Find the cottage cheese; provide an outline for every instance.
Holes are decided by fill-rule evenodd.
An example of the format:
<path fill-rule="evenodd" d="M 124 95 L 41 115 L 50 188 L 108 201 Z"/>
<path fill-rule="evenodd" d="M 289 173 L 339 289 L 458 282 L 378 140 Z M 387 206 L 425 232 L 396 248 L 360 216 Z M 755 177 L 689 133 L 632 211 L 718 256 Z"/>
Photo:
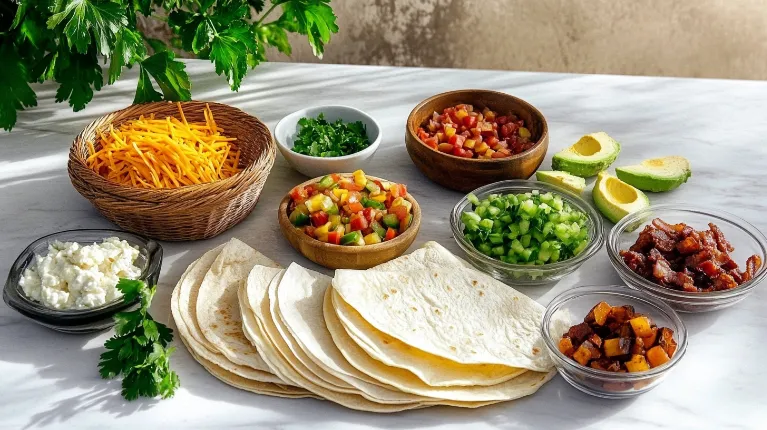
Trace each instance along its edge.
<path fill-rule="evenodd" d="M 36 255 L 30 266 L 26 269 L 19 283 L 28 297 L 50 308 L 57 309 L 86 309 L 100 306 L 120 298 L 123 294 L 115 287 L 120 278 L 137 279 L 140 275 L 142 270 L 133 264 L 139 255 L 139 250 L 116 237 L 104 239 L 102 243 L 84 246 L 73 242 L 54 242 L 49 245 L 47 256 Z"/>

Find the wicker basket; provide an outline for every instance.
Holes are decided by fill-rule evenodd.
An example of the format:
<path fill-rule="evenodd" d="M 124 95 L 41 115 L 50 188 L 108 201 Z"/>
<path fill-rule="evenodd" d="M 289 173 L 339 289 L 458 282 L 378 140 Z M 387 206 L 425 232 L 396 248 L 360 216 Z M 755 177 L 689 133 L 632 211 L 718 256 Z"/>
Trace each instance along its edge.
<path fill-rule="evenodd" d="M 69 154 L 68 172 L 73 185 L 77 191 L 92 203 L 105 217 L 125 230 L 160 240 L 175 241 L 206 239 L 218 235 L 243 220 L 254 208 L 276 157 L 276 146 L 266 125 L 254 117 L 238 109 L 218 103 L 208 103 L 218 125 L 225 129 L 227 136 L 236 137 L 241 152 L 240 165 L 243 169 L 240 173 L 216 182 L 170 189 L 140 189 L 122 185 L 109 181 L 86 166 L 86 159 L 89 153 L 87 141 L 96 142 L 97 130 L 110 125 L 118 126 L 123 122 L 153 113 L 158 117 L 172 116 L 180 119 L 176 103 L 156 102 L 131 106 L 104 116 L 91 123 L 75 139 Z M 189 121 L 204 121 L 204 102 L 191 101 L 182 103 L 184 114 Z"/>

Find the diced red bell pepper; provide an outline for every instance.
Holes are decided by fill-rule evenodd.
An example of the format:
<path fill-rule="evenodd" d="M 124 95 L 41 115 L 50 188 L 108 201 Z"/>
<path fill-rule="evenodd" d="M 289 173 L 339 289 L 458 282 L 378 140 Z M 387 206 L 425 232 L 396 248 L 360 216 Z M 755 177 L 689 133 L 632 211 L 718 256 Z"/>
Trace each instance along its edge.
<path fill-rule="evenodd" d="M 363 209 L 363 215 L 369 223 L 370 222 L 373 220 L 373 209 L 372 207 L 368 207 Z"/>
<path fill-rule="evenodd" d="M 362 230 L 368 227 L 368 224 L 367 220 L 363 217 L 357 214 L 353 214 L 350 219 L 351 230 L 353 231 Z"/>
<path fill-rule="evenodd" d="M 397 235 L 397 231 L 392 228 L 388 228 L 384 239 L 386 241 L 394 239 Z"/>
<path fill-rule="evenodd" d="M 342 235 L 339 231 L 333 231 L 328 234 L 328 243 L 339 245 Z"/>
<path fill-rule="evenodd" d="M 454 151 L 456 147 L 461 149 L 466 139 L 466 137 L 462 135 L 456 135 L 458 134 L 451 136 L 448 141 L 448 143 L 454 146 Z"/>
<path fill-rule="evenodd" d="M 365 188 L 361 186 L 352 181 L 344 180 L 339 183 L 339 187 L 343 189 L 346 189 L 350 191 L 361 191 Z"/>
<path fill-rule="evenodd" d="M 515 124 L 511 123 L 507 123 L 501 127 L 500 134 L 502 137 L 507 138 L 505 137 L 513 136 L 515 133 L 516 128 L 517 128 Z"/>
<path fill-rule="evenodd" d="M 311 222 L 314 227 L 319 227 L 327 223 L 329 219 L 329 216 L 326 212 L 322 211 L 318 211 L 311 214 L 310 217 Z"/>
<path fill-rule="evenodd" d="M 356 213 L 360 212 L 364 210 L 364 206 L 361 203 L 357 202 L 352 202 L 354 203 L 349 203 L 349 207 L 351 212 Z"/>
<path fill-rule="evenodd" d="M 305 191 L 309 197 L 313 196 L 318 190 L 315 184 L 310 184 L 305 187 Z"/>
<path fill-rule="evenodd" d="M 424 139 L 422 139 L 427 146 L 437 150 L 439 143 L 438 139 L 435 135 L 435 137 L 431 137 Z"/>
<path fill-rule="evenodd" d="M 305 188 L 302 188 L 296 187 L 291 190 L 289 194 L 290 194 L 291 199 L 297 202 L 302 202 L 308 198 L 308 195 Z"/>
<path fill-rule="evenodd" d="M 388 192 L 386 199 L 384 203 L 386 208 L 389 208 L 391 205 L 394 199 L 391 192 L 389 194 Z"/>
<path fill-rule="evenodd" d="M 389 209 L 389 213 L 395 214 L 400 221 L 401 221 L 407 218 L 409 212 L 407 208 L 405 206 L 399 205 L 400 206 L 396 206 Z"/>
<path fill-rule="evenodd" d="M 477 122 L 477 117 L 475 116 L 469 115 L 465 117 L 464 117 L 462 121 L 464 126 L 468 128 L 471 128 L 476 126 Z"/>

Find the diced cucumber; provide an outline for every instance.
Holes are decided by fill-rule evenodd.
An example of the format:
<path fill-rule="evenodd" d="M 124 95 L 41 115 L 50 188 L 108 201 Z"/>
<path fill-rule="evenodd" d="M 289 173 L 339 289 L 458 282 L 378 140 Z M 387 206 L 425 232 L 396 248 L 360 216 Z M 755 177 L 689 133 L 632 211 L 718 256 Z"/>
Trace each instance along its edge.
<path fill-rule="evenodd" d="M 503 246 L 496 246 L 491 249 L 491 254 L 495 256 L 500 256 L 505 255 L 505 250 Z"/>
<path fill-rule="evenodd" d="M 525 234 L 520 237 L 520 241 L 523 246 L 525 247 L 529 247 L 531 242 L 532 236 L 529 234 Z"/>
<path fill-rule="evenodd" d="M 493 233 L 488 236 L 488 239 L 491 243 L 496 245 L 501 244 L 505 241 L 502 235 L 498 233 Z"/>
<path fill-rule="evenodd" d="M 318 190 L 323 191 L 331 187 L 335 184 L 335 182 L 331 176 L 327 175 L 322 178 L 318 183 Z"/>
<path fill-rule="evenodd" d="M 365 186 L 365 189 L 371 193 L 374 194 L 380 193 L 381 189 L 380 188 L 376 183 L 371 180 L 368 180 Z"/>
<path fill-rule="evenodd" d="M 524 247 L 520 241 L 515 239 L 516 240 L 513 240 L 511 244 L 511 248 L 515 253 L 520 254 L 524 251 Z"/>
<path fill-rule="evenodd" d="M 386 206 L 381 202 L 364 197 L 362 197 L 361 202 L 364 207 L 371 207 L 375 209 L 381 210 L 385 210 Z M 373 182 L 368 182 L 368 184 L 372 183 Z"/>
<path fill-rule="evenodd" d="M 395 214 L 386 214 L 382 219 L 383 224 L 388 227 L 392 228 L 397 229 L 399 228 L 400 224 L 399 220 Z"/>
<path fill-rule="evenodd" d="M 521 220 L 519 223 L 520 232 L 521 234 L 525 234 L 529 231 L 530 225 L 530 224 L 529 220 Z"/>
<path fill-rule="evenodd" d="M 494 224 L 493 220 L 489 219 L 482 219 L 482 221 L 480 221 L 479 226 L 480 230 L 488 231 L 491 230 Z"/>
<path fill-rule="evenodd" d="M 467 195 L 467 200 L 474 205 L 477 206 L 481 203 L 480 202 L 479 199 L 473 194 L 471 193 Z"/>
<path fill-rule="evenodd" d="M 487 243 L 481 243 L 477 248 L 480 252 L 489 256 L 492 252 L 492 247 Z"/>
<path fill-rule="evenodd" d="M 386 234 L 386 230 L 379 222 L 374 220 L 370 225 L 371 229 L 382 239 L 384 238 Z"/>

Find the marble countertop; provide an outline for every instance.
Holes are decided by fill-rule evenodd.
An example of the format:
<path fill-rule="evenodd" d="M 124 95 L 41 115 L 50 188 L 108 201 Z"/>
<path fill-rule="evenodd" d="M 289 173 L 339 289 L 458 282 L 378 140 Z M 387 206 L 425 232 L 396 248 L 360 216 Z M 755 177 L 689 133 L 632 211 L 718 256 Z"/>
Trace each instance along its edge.
<path fill-rule="evenodd" d="M 475 410 L 435 408 L 385 416 L 351 411 L 325 401 L 281 399 L 255 395 L 221 384 L 196 363 L 181 344 L 171 363 L 183 382 L 174 399 L 126 402 L 119 396 L 119 381 L 100 380 L 96 365 L 109 332 L 87 336 L 62 335 L 32 323 L 0 303 L 0 429 L 51 428 L 144 428 L 371 429 L 632 429 L 767 429 L 767 366 L 763 365 L 767 350 L 767 289 L 762 285 L 751 297 L 731 308 L 715 313 L 683 316 L 690 334 L 688 354 L 660 387 L 634 400 L 606 401 L 580 393 L 558 376 L 532 397 Z M 576 141 L 581 135 L 603 129 L 623 144 L 619 164 L 632 164 L 653 156 L 683 155 L 690 159 L 694 174 L 689 183 L 670 193 L 650 195 L 654 203 L 687 202 L 732 211 L 767 232 L 767 167 L 767 120 L 767 82 L 374 67 L 289 64 L 263 64 L 248 76 L 238 93 L 231 92 L 209 62 L 189 61 L 194 98 L 231 104 L 261 118 L 272 128 L 281 117 L 307 105 L 347 104 L 371 113 L 382 126 L 383 142 L 365 172 L 407 183 L 422 204 L 423 223 L 414 247 L 433 239 L 460 255 L 448 225 L 448 213 L 460 195 L 429 182 L 412 163 L 403 147 L 406 116 L 419 101 L 439 92 L 470 87 L 494 89 L 517 95 L 537 106 L 548 119 L 552 145 L 542 167 L 549 169 L 551 155 Z M 67 106 L 53 103 L 55 85 L 37 86 L 40 106 L 21 113 L 13 133 L 0 133 L 0 274 L 5 274 L 24 246 L 42 235 L 66 229 L 114 227 L 71 187 L 66 171 L 67 151 L 75 135 L 94 118 L 131 104 L 136 84 L 135 69 L 114 86 L 104 88 L 84 111 L 73 113 Z M 275 213 L 279 200 L 292 186 L 305 180 L 279 155 L 255 211 L 243 223 L 211 240 L 189 243 L 163 243 L 165 254 L 158 290 L 151 312 L 156 319 L 173 325 L 168 306 L 171 291 L 184 269 L 205 251 L 236 236 L 286 266 L 294 260 L 312 269 L 317 267 L 296 253 L 280 235 Z M 579 270 L 553 287 L 520 289 L 544 305 L 571 286 L 621 283 L 603 249 Z"/>

